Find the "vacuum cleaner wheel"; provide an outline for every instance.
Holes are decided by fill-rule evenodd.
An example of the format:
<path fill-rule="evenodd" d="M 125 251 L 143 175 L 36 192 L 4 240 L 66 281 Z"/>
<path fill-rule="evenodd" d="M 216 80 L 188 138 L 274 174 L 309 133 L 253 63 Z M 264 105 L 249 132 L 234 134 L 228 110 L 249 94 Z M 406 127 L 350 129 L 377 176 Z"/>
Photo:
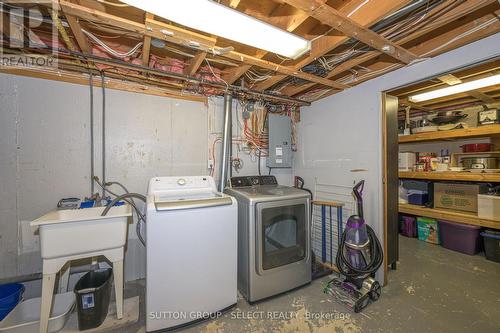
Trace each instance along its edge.
<path fill-rule="evenodd" d="M 380 298 L 381 294 L 381 287 L 378 281 L 375 281 L 372 285 L 370 292 L 369 292 L 371 300 L 374 301 L 378 300 Z"/>

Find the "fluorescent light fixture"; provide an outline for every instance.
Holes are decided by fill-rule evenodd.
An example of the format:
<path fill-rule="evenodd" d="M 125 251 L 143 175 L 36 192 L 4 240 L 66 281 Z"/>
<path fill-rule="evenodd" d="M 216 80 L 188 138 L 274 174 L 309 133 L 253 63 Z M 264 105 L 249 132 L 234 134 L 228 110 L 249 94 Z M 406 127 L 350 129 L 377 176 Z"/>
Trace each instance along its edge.
<path fill-rule="evenodd" d="M 458 84 L 448 87 L 427 92 L 408 97 L 411 102 L 420 102 L 434 99 L 442 97 L 456 94 L 473 90 L 495 85 L 500 84 L 500 74 L 474 80 L 466 83 Z"/>
<path fill-rule="evenodd" d="M 125 3 L 158 16 L 193 29 L 201 31 L 271 52 L 290 58 L 295 59 L 309 51 L 311 47 L 310 41 L 261 21 L 213 1 L 209 0 L 170 0 L 166 1 L 152 0 L 120 0 Z"/>

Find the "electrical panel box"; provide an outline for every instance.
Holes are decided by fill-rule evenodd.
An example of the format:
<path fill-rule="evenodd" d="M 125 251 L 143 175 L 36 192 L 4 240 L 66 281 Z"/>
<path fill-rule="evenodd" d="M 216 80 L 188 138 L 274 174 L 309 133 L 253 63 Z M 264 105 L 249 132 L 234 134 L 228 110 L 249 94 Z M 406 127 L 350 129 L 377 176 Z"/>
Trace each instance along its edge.
<path fill-rule="evenodd" d="M 267 167 L 272 168 L 291 168 L 292 166 L 291 130 L 291 119 L 287 116 L 269 114 L 268 117 L 269 141 L 269 155 L 267 159 Z"/>

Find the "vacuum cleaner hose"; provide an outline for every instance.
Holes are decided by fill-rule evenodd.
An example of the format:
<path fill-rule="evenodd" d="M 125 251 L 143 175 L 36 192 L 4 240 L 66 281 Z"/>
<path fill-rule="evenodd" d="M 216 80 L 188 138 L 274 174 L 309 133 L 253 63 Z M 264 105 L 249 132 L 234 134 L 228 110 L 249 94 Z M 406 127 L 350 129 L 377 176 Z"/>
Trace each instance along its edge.
<path fill-rule="evenodd" d="M 370 242 L 370 250 L 371 258 L 370 262 L 366 263 L 366 267 L 364 269 L 360 269 L 351 265 L 350 260 L 346 257 L 346 253 L 343 250 L 345 246 L 346 232 L 343 233 L 338 249 L 336 259 L 336 265 L 342 275 L 354 278 L 363 276 L 373 274 L 379 269 L 383 262 L 383 250 L 381 245 L 374 231 L 370 226 L 366 225 L 367 232 Z"/>

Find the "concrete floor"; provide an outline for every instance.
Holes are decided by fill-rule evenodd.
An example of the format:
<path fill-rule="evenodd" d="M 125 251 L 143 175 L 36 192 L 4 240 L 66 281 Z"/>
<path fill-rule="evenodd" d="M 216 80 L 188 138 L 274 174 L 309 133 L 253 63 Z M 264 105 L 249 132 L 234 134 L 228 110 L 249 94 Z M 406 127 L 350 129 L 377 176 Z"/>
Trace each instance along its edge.
<path fill-rule="evenodd" d="M 417 240 L 400 237 L 400 260 L 397 270 L 389 272 L 389 284 L 384 288 L 382 298 L 359 314 L 348 313 L 343 306 L 334 302 L 331 297 L 323 293 L 322 289 L 328 278 L 317 280 L 305 287 L 258 304 L 251 307 L 244 299 L 239 299 L 237 307 L 216 320 L 209 321 L 198 324 L 182 331 L 187 333 L 202 332 L 212 333 L 219 332 L 326 332 L 344 333 L 351 332 L 461 332 L 496 333 L 500 332 L 500 264 L 488 261 L 482 255 L 468 256 Z M 144 280 L 127 284 L 126 293 L 127 297 L 139 294 L 141 298 L 141 316 L 139 322 L 133 326 L 115 331 L 117 333 L 129 333 L 144 332 Z M 260 311 L 264 312 L 263 319 L 248 318 L 260 316 Z M 278 319 L 282 315 L 290 316 L 285 319 Z M 273 312 L 273 316 L 269 316 L 268 312 Z"/>

